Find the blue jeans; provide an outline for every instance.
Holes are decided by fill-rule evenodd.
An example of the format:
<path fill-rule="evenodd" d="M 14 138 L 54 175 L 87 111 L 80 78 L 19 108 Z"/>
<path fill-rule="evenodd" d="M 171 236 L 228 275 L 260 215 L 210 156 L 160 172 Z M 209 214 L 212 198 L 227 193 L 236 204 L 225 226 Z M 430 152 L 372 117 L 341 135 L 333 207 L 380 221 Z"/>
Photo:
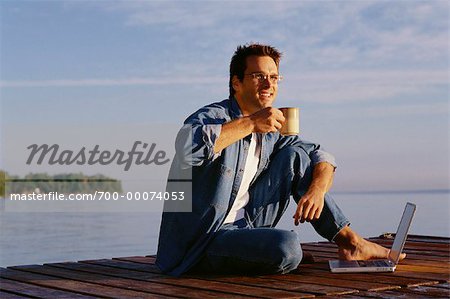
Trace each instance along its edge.
<path fill-rule="evenodd" d="M 201 260 L 193 269 L 196 272 L 256 274 L 286 273 L 296 269 L 302 258 L 302 252 L 299 239 L 296 232 L 278 229 L 274 228 L 286 210 L 292 194 L 296 203 L 307 190 L 312 180 L 312 167 L 310 157 L 299 147 L 287 147 L 272 156 L 269 168 L 264 171 L 252 185 L 249 190 L 250 200 L 246 208 L 246 217 L 231 224 L 224 224 L 216 234 Z M 325 194 L 324 207 L 319 219 L 311 222 L 315 230 L 323 237 L 331 241 L 349 222 L 329 194 Z"/>

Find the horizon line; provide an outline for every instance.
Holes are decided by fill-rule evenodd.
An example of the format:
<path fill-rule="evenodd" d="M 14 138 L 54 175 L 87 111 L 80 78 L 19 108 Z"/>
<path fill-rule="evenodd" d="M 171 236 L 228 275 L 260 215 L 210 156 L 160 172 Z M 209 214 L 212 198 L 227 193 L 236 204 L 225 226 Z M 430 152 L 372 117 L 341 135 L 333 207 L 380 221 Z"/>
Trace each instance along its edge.
<path fill-rule="evenodd" d="M 388 190 L 343 190 L 333 191 L 329 193 L 336 194 L 409 194 L 413 193 L 416 194 L 434 193 L 438 194 L 445 193 L 450 193 L 450 188 L 438 188 L 434 189 L 410 189 Z"/>

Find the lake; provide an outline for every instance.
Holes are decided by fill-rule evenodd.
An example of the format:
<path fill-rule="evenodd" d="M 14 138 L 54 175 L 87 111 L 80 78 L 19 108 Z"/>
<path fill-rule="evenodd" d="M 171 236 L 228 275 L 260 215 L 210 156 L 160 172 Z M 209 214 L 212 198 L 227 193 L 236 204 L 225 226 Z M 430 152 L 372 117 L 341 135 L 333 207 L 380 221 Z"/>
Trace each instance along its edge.
<path fill-rule="evenodd" d="M 5 266 L 91 259 L 109 258 L 123 256 L 155 254 L 161 216 L 160 213 L 120 212 L 99 213 L 95 212 L 56 212 L 52 213 L 38 212 L 5 212 L 0 210 L 0 266 Z M 417 204 L 417 211 L 409 234 L 417 234 L 450 237 L 450 194 L 447 190 L 438 192 L 364 193 L 334 193 L 334 198 L 352 223 L 351 226 L 364 237 L 377 236 L 386 232 L 395 232 L 405 204 L 409 201 Z M 296 206 L 292 203 L 277 227 L 297 231 L 302 242 L 318 241 L 323 239 L 317 235 L 307 222 L 297 227 L 294 226 L 292 217 Z"/>

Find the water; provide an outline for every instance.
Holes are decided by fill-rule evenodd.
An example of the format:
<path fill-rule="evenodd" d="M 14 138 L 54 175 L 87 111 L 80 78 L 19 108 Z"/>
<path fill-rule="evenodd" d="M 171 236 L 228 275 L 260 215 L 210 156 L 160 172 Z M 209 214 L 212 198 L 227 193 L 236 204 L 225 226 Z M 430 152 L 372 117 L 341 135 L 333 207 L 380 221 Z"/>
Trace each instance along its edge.
<path fill-rule="evenodd" d="M 149 212 L 145 213 L 134 212 L 122 213 L 89 213 L 85 212 L 69 213 L 21 213 L 0 211 L 0 267 L 18 265 L 106 258 L 125 256 L 155 254 L 160 222 L 160 213 Z M 395 232 L 406 201 L 417 203 L 417 211 L 410 232 L 412 234 L 418 234 L 450 237 L 450 196 L 448 192 L 438 192 L 434 193 L 424 193 L 334 194 L 335 199 L 352 223 L 351 227 L 365 237 L 377 236 L 385 232 Z M 307 223 L 294 227 L 292 217 L 296 206 L 292 202 L 278 228 L 297 230 L 302 242 L 308 242 L 322 240 Z"/>

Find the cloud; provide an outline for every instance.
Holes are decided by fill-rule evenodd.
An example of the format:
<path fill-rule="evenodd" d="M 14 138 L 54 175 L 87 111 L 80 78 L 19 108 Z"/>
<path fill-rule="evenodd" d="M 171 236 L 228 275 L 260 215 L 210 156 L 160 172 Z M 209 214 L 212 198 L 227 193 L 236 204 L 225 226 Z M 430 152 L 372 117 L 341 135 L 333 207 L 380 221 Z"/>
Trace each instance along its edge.
<path fill-rule="evenodd" d="M 281 84 L 286 85 L 284 93 L 286 97 L 290 97 L 299 98 L 303 101 L 307 101 L 323 103 L 368 102 L 375 100 L 392 98 L 398 96 L 414 95 L 426 93 L 449 85 L 450 84 L 447 70 L 427 70 L 421 71 L 399 70 L 394 71 L 378 70 L 352 70 L 338 71 L 320 71 L 306 72 L 300 75 L 286 73 L 286 80 Z"/>
<path fill-rule="evenodd" d="M 150 37 L 160 34 L 164 36 L 163 42 L 165 51 L 154 51 L 155 61 L 170 61 L 163 65 L 154 64 L 150 66 L 164 70 L 162 77 L 145 77 L 113 78 L 122 76 L 110 74 L 108 78 L 71 79 L 69 74 L 67 79 L 34 80 L 6 80 L 0 82 L 2 88 L 29 87 L 167 85 L 174 84 L 204 84 L 225 86 L 228 79 L 224 71 L 234 48 L 241 41 L 263 41 L 272 42 L 285 53 L 280 69 L 286 78 L 282 94 L 326 103 L 335 102 L 368 101 L 429 92 L 441 88 L 440 97 L 446 96 L 442 86 L 449 85 L 448 72 L 448 1 L 421 2 L 347 1 L 341 2 L 289 1 L 263 2 L 256 6 L 254 1 L 211 2 L 121 1 L 106 2 L 98 1 L 77 3 L 64 1 L 66 9 L 90 9 L 95 8 L 109 15 L 114 15 L 125 26 L 140 26 L 138 32 Z"/>
<path fill-rule="evenodd" d="M 449 115 L 449 103 L 439 103 L 433 102 L 431 103 L 421 103 L 415 104 L 409 103 L 402 105 L 395 106 L 391 105 L 381 105 L 374 107 L 359 107 L 357 111 L 365 117 L 372 117 L 377 119 L 381 116 L 385 118 L 390 117 L 397 117 L 401 115 L 407 116 L 411 116 L 424 117 L 424 115 L 430 116 L 433 115 L 440 115 L 444 114 Z"/>
<path fill-rule="evenodd" d="M 285 80 L 281 83 L 280 90 L 283 98 L 299 98 L 306 102 L 327 103 L 368 102 L 381 99 L 386 99 L 398 96 L 415 95 L 436 90 L 450 84 L 447 70 L 425 70 L 421 71 L 399 70 L 392 71 L 382 70 L 335 70 L 333 71 L 305 71 L 300 74 L 291 72 L 285 73 Z M 123 78 L 119 79 L 105 78 L 44 80 L 0 81 L 0 87 L 4 88 L 59 87 L 89 87 L 100 86 L 107 87 L 120 86 L 191 85 L 201 85 L 220 86 L 221 92 L 228 81 L 228 77 L 212 76 L 192 76 L 187 76 L 155 78 Z"/>
<path fill-rule="evenodd" d="M 194 43 L 205 49 L 211 49 L 220 44 L 224 45 L 252 41 L 272 42 L 288 52 L 301 52 L 304 65 L 319 67 L 378 66 L 402 66 L 414 64 L 438 64 L 448 60 L 448 30 L 449 5 L 447 1 L 415 2 L 344 1 L 340 2 L 290 1 L 263 2 L 256 6 L 254 1 L 206 2 L 166 1 L 121 1 L 119 2 L 96 2 L 95 5 L 102 10 L 122 14 L 124 25 L 157 28 L 166 34 L 170 34 L 172 40 L 181 43 L 187 42 Z"/>
<path fill-rule="evenodd" d="M 118 71 L 136 76 L 146 76 L 142 69 L 158 68 L 171 75 L 180 69 L 181 77 L 193 69 L 197 76 L 208 75 L 217 76 L 216 69 L 225 67 L 236 45 L 252 41 L 271 43 L 285 53 L 281 68 L 289 70 L 364 69 L 427 69 L 448 67 L 448 12 L 449 4 L 445 1 L 388 2 L 384 1 L 350 1 L 328 2 L 318 1 L 264 1 L 255 5 L 256 1 L 193 1 L 69 1 L 64 3 L 65 10 L 75 10 L 86 18 L 98 19 L 99 24 L 119 23 L 123 27 L 132 46 L 150 54 L 133 56 L 125 52 L 119 54 L 123 58 L 117 68 L 111 68 L 112 72 Z M 98 64 L 104 63 L 106 69 L 117 62 L 100 60 Z M 131 65 L 137 70 L 124 69 Z M 120 29 L 116 38 L 122 39 Z M 113 77 L 121 75 L 112 73 L 107 75 Z M 104 48 L 100 51 L 110 51 Z"/>
<path fill-rule="evenodd" d="M 66 79 L 44 80 L 33 80 L 11 81 L 0 81 L 0 87 L 5 88 L 11 88 L 42 87 L 81 87 L 104 86 L 122 86 L 145 85 L 159 85 L 182 84 L 209 84 L 222 83 L 227 78 L 209 77 L 189 77 L 158 78 L 135 78 L 113 79 L 108 78 L 84 79 Z"/>
<path fill-rule="evenodd" d="M 305 2 L 283 1 L 259 3 L 257 6 L 255 1 L 246 1 L 242 2 L 234 1 L 209 1 L 201 1 L 197 2 L 183 1 L 114 1 L 116 2 L 100 3 L 92 4 L 101 9 L 110 12 L 122 12 L 125 16 L 125 24 L 133 26 L 150 26 L 157 25 L 168 26 L 172 28 L 206 28 L 231 22 L 236 19 L 242 20 L 246 18 L 251 18 L 256 16 L 261 20 L 269 20 L 285 18 L 291 14 L 294 10 L 305 6 Z"/>

